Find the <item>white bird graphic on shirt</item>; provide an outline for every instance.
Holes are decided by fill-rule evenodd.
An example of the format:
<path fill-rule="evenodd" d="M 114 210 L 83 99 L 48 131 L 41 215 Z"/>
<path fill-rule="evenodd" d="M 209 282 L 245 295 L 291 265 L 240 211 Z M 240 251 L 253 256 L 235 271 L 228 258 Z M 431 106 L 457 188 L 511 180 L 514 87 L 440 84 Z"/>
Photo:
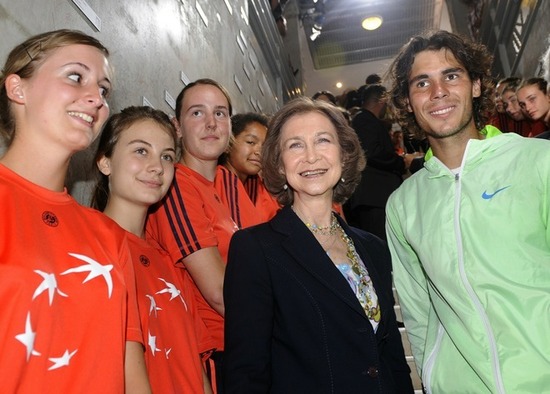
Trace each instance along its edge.
<path fill-rule="evenodd" d="M 63 275 L 71 273 L 84 272 L 88 271 L 89 273 L 82 283 L 86 283 L 86 282 L 99 276 L 103 276 L 108 287 L 108 294 L 110 299 L 111 297 L 113 285 L 112 278 L 110 272 L 113 268 L 112 264 L 103 265 L 99 263 L 90 257 L 79 254 L 73 253 L 68 254 L 72 256 L 87 263 L 88 264 L 77 267 L 69 269 L 60 274 Z"/>
<path fill-rule="evenodd" d="M 162 310 L 162 308 L 158 307 L 155 300 L 153 296 L 146 294 L 146 297 L 149 298 L 150 302 L 149 316 L 154 310 L 155 316 L 156 318 L 157 316 L 157 311 Z"/>
<path fill-rule="evenodd" d="M 148 344 L 151 350 L 151 352 L 153 355 L 154 356 L 156 352 L 162 350 L 158 348 L 156 346 L 156 341 L 157 337 L 152 335 L 150 331 L 148 331 Z"/>
<path fill-rule="evenodd" d="M 54 364 L 48 368 L 48 370 L 52 370 L 60 368 L 64 366 L 68 366 L 70 362 L 70 360 L 74 355 L 77 351 L 77 350 L 72 351 L 74 352 L 69 353 L 68 348 L 61 357 L 53 358 L 49 358 L 50 361 Z"/>
<path fill-rule="evenodd" d="M 34 350 L 34 345 L 36 334 L 36 332 L 32 331 L 31 319 L 30 312 L 27 313 L 25 328 L 25 332 L 17 335 L 14 337 L 26 347 L 27 351 L 27 362 L 31 355 L 38 356 L 42 355 L 40 353 Z"/>
<path fill-rule="evenodd" d="M 157 278 L 162 281 L 166 284 L 167 287 L 157 292 L 156 293 L 156 294 L 169 293 L 171 296 L 170 301 L 177 297 L 179 297 L 182 301 L 183 302 L 186 309 L 187 311 L 187 306 L 185 301 L 181 295 L 181 290 L 177 289 L 175 285 L 169 282 L 168 282 L 162 278 Z"/>
<path fill-rule="evenodd" d="M 66 297 L 68 296 L 57 288 L 57 282 L 54 274 L 51 274 L 38 270 L 33 271 L 41 276 L 42 276 L 43 280 L 40 285 L 36 289 L 32 298 L 33 300 L 42 293 L 47 290 L 49 297 L 49 305 L 52 306 L 53 299 L 55 292 L 61 296 Z"/>

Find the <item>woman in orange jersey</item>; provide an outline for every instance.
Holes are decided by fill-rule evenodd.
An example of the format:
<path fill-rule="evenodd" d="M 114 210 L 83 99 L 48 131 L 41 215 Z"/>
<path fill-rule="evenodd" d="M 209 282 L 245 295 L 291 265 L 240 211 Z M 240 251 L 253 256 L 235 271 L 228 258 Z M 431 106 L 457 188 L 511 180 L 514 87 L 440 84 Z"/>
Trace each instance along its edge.
<path fill-rule="evenodd" d="M 276 200 L 266 189 L 260 176 L 261 166 L 261 149 L 267 133 L 268 119 L 266 116 L 258 113 L 250 112 L 246 113 L 233 115 L 231 119 L 233 137 L 230 142 L 229 148 L 220 158 L 219 162 L 238 176 L 239 180 L 243 183 L 250 199 L 256 208 L 261 222 L 267 221 L 273 217 L 280 207 Z"/>
<path fill-rule="evenodd" d="M 132 253 L 145 351 L 145 359 L 152 390 L 159 393 L 192 393 L 211 392 L 210 384 L 204 373 L 198 350 L 197 332 L 194 319 L 195 304 L 191 290 L 185 286 L 181 268 L 177 268 L 171 261 L 170 256 L 156 245 L 145 240 L 145 224 L 148 208 L 162 199 L 170 187 L 174 173 L 174 166 L 178 156 L 176 131 L 168 116 L 161 111 L 146 107 L 129 107 L 109 119 L 102 133 L 95 158 L 99 177 L 92 203 L 95 208 L 101 210 L 128 232 L 129 245 Z"/>
<path fill-rule="evenodd" d="M 237 176 L 218 164 L 218 158 L 227 148 L 231 132 L 230 118 L 232 111 L 231 99 L 224 87 L 210 79 L 201 79 L 187 85 L 176 98 L 176 127 L 183 146 L 182 158 L 177 162 L 174 182 L 162 204 L 151 211 L 147 223 L 147 236 L 159 243 L 170 255 L 174 263 L 182 265 L 186 271 L 185 279 L 193 284 L 199 315 L 206 326 L 211 339 L 199 341 L 199 351 L 204 352 L 213 352 L 211 357 L 216 367 L 216 373 L 208 372 L 214 388 L 221 392 L 222 386 L 219 373 L 223 362 L 224 334 L 224 322 L 223 281 L 229 241 L 235 230 L 252 224 L 252 219 L 242 215 L 254 212 L 254 207 L 248 198 L 250 208 L 238 205 L 239 196 L 247 193 Z M 213 366 L 209 361 L 207 367 Z"/>
<path fill-rule="evenodd" d="M 0 354 L 0 370 L 2 374 L 2 391 L 11 393 L 68 392 L 135 393 L 150 391 L 143 359 L 143 345 L 136 300 L 133 270 L 125 232 L 111 220 L 98 212 L 81 206 L 67 194 L 64 184 L 72 154 L 87 148 L 98 135 L 109 114 L 107 99 L 111 89 L 112 71 L 109 65 L 107 49 L 94 38 L 74 30 L 58 30 L 31 37 L 11 51 L 2 70 L 0 89 L 0 128 L 8 144 L 7 152 L 0 160 L 0 301 Z"/>

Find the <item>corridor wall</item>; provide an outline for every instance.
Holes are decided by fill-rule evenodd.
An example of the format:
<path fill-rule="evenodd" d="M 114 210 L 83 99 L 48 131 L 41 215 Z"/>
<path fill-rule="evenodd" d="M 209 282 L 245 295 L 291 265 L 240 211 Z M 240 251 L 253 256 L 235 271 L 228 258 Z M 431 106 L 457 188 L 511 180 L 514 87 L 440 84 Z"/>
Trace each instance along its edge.
<path fill-rule="evenodd" d="M 250 7 L 249 0 L 130 0 L 121 1 L 101 0 L 0 0 L 0 56 L 2 64 L 13 47 L 31 36 L 45 31 L 63 28 L 78 29 L 99 39 L 111 52 L 110 60 L 115 70 L 113 94 L 110 99 L 111 114 L 129 105 L 150 105 L 174 116 L 174 100 L 186 83 L 204 77 L 215 79 L 227 88 L 232 98 L 235 112 L 255 111 L 269 113 L 276 111 L 287 97 L 289 88 L 282 85 L 279 73 L 265 56 L 260 44 L 251 28 L 249 12 L 269 12 L 269 3 L 265 0 L 257 0 L 254 7 Z M 68 184 L 70 192 L 82 203 L 88 203 L 91 186 L 91 159 L 95 146 L 75 156 L 71 165 Z M 274 21 L 264 18 L 264 29 L 276 30 Z M 0 154 L 5 148 L 5 143 L 0 141 Z M 299 81 L 286 82 L 297 86 Z M 286 67 L 287 62 L 282 62 L 280 67 Z"/>

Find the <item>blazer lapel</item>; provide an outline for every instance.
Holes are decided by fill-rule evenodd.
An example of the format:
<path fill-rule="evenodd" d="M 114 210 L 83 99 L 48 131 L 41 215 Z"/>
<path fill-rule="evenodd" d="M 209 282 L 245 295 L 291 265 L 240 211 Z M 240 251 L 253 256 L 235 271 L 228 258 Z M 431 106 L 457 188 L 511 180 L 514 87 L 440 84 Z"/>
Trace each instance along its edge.
<path fill-rule="evenodd" d="M 286 239 L 282 243 L 283 248 L 294 258 L 295 262 L 301 266 L 306 270 L 316 279 L 334 293 L 334 295 L 367 320 L 367 317 L 355 295 L 344 277 L 338 270 L 311 233 L 307 228 L 289 207 L 286 207 L 270 222 L 275 230 L 286 235 Z"/>

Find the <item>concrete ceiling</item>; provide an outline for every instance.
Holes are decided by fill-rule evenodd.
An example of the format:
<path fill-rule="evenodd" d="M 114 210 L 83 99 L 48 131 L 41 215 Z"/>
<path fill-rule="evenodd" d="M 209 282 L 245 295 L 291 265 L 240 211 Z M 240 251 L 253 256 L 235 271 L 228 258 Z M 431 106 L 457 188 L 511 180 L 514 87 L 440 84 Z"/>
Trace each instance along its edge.
<path fill-rule="evenodd" d="M 315 69 L 323 69 L 393 58 L 401 47 L 413 36 L 426 30 L 439 27 L 440 18 L 443 0 L 298 0 L 300 16 Z M 366 16 L 377 15 L 382 17 L 383 23 L 381 27 L 373 31 L 364 30 L 361 26 L 362 21 Z M 316 23 L 321 32 L 313 41 L 309 38 Z"/>

